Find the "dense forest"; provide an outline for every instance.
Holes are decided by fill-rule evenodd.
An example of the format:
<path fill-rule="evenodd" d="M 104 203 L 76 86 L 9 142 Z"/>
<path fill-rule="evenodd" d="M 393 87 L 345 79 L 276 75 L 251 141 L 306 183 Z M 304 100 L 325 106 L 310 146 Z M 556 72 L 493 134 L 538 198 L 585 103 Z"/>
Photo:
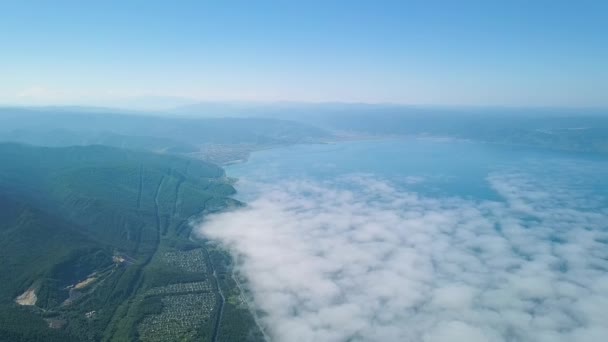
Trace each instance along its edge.
<path fill-rule="evenodd" d="M 2 143 L 0 147 L 0 330 L 0 341 L 89 341 L 162 340 L 172 336 L 180 336 L 184 340 L 211 340 L 217 334 L 227 335 L 223 340 L 242 340 L 242 335 L 218 329 L 219 312 L 224 305 L 220 294 L 222 283 L 216 280 L 212 271 L 215 266 L 205 243 L 190 240 L 189 220 L 207 212 L 241 204 L 229 197 L 235 191 L 221 168 L 203 161 L 166 154 L 160 154 L 101 146 L 82 146 L 54 148 Z M 256 325 L 250 321 L 224 317 L 223 322 L 236 331 L 242 330 L 249 336 L 256 337 Z M 243 306 L 240 317 L 250 312 Z"/>

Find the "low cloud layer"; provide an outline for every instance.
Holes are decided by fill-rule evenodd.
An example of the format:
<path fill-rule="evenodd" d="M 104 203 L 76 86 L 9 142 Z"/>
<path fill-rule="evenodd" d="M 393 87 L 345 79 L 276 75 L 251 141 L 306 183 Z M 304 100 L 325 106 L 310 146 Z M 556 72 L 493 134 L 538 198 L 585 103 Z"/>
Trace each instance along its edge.
<path fill-rule="evenodd" d="M 388 182 L 369 177 L 355 176 L 326 183 L 299 181 L 259 185 L 261 196 L 242 209 L 209 217 L 199 228 L 200 234 L 220 242 L 233 253 L 252 293 L 255 306 L 262 312 L 261 321 L 274 341 L 552 341 L 604 341 L 608 333 L 608 212 L 584 194 L 556 183 L 529 178 L 522 173 L 494 174 L 486 180 L 505 202 L 479 202 L 457 198 L 429 198 L 395 187 Z"/>

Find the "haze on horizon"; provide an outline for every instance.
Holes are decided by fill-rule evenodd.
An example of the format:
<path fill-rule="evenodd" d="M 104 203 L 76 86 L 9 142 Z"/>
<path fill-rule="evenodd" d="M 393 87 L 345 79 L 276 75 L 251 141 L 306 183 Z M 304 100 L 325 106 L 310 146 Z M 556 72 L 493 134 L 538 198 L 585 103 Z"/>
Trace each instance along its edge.
<path fill-rule="evenodd" d="M 347 102 L 451 105 L 608 107 L 608 45 L 604 34 L 608 31 L 608 3 L 604 1 L 463 1 L 455 2 L 433 1 L 313 1 L 299 2 L 259 1 L 254 3 L 243 1 L 219 2 L 182 1 L 178 2 L 110 1 L 86 4 L 74 1 L 14 1 L 0 3 L 0 105 L 87 105 L 160 109 L 203 101 L 246 101 Z"/>

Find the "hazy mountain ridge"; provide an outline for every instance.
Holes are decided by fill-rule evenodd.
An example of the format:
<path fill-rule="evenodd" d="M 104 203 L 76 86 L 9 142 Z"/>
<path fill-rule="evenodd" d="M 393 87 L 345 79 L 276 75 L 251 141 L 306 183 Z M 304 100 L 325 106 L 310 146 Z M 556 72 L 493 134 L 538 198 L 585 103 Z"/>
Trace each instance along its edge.
<path fill-rule="evenodd" d="M 222 105 L 217 103 L 192 105 L 178 108 L 176 112 L 216 116 L 263 117 L 287 119 L 323 128 L 338 136 L 346 136 L 350 137 L 367 136 L 423 135 L 466 139 L 494 143 L 535 146 L 557 150 L 564 150 L 608 154 L 608 110 L 600 108 L 538 108 L 476 107 L 407 106 L 403 105 L 351 103 L 294 103 L 286 102 L 274 104 L 226 104 Z"/>
<path fill-rule="evenodd" d="M 466 107 L 421 107 L 411 106 L 335 103 L 304 104 L 296 103 L 259 104 L 243 103 L 204 103 L 175 109 L 168 114 L 139 112 L 135 113 L 99 108 L 46 108 L 42 109 L 10 108 L 0 109 L 0 139 L 47 146 L 62 146 L 100 144 L 125 148 L 188 154 L 200 158 L 209 155 L 210 146 L 237 146 L 235 156 L 217 157 L 211 161 L 223 162 L 238 159 L 248 151 L 285 144 L 325 142 L 344 138 L 423 135 L 464 139 L 493 143 L 534 146 L 551 149 L 606 154 L 608 150 L 608 115 L 606 110 L 599 109 Z"/>
<path fill-rule="evenodd" d="M 92 135 L 109 132 L 113 134 L 140 137 L 151 137 L 176 140 L 183 143 L 190 144 L 220 143 L 227 144 L 252 143 L 291 143 L 304 142 L 327 137 L 329 133 L 319 128 L 309 125 L 286 120 L 267 118 L 210 118 L 149 115 L 133 115 L 129 113 L 118 113 L 114 112 L 104 113 L 83 111 L 79 112 L 60 110 L 36 110 L 21 108 L 5 108 L 0 110 L 0 133 L 18 135 L 20 129 L 25 132 L 48 132 L 58 129 L 79 134 L 87 133 Z"/>

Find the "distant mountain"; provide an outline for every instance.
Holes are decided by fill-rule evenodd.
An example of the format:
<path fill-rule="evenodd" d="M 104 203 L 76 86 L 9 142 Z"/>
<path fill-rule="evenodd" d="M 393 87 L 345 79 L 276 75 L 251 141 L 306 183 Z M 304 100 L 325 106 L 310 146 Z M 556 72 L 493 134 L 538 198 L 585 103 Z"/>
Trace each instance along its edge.
<path fill-rule="evenodd" d="M 513 108 L 439 108 L 389 107 L 376 108 L 362 107 L 357 110 L 351 108 L 347 110 L 319 112 L 303 117 L 305 122 L 322 127 L 339 135 L 371 135 L 375 136 L 414 135 L 447 137 L 493 143 L 533 146 L 556 150 L 608 154 L 608 110 L 594 109 Z"/>
<path fill-rule="evenodd" d="M 534 108 L 413 106 L 385 104 L 335 103 L 286 103 L 258 104 L 237 103 L 233 104 L 203 103 L 177 108 L 178 112 L 211 116 L 262 117 L 295 121 L 322 128 L 338 136 L 356 137 L 361 136 L 390 136 L 419 135 L 449 137 L 495 143 L 536 146 L 549 149 L 606 154 L 608 150 L 608 109 L 578 108 Z"/>
<path fill-rule="evenodd" d="M 310 125 L 291 121 L 267 118 L 203 118 L 151 115 L 145 116 L 111 112 L 86 111 L 80 112 L 48 109 L 40 110 L 20 108 L 0 108 L 0 140 L 13 141 L 52 146 L 64 146 L 75 144 L 103 143 L 115 146 L 134 147 L 155 150 L 166 148 L 191 149 L 202 144 L 256 144 L 261 145 L 298 143 L 319 141 L 331 135 L 327 131 Z"/>

